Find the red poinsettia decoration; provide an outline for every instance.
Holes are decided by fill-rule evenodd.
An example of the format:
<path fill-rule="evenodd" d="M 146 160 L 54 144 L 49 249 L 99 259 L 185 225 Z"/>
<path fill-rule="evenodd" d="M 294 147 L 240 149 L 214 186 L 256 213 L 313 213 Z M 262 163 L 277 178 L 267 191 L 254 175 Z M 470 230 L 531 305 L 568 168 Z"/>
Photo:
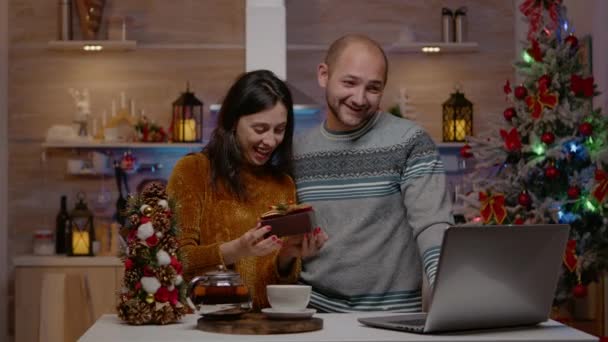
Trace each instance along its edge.
<path fill-rule="evenodd" d="M 548 76 L 544 75 L 539 81 L 538 94 L 533 94 L 526 97 L 526 103 L 531 113 L 531 115 L 534 119 L 538 119 L 541 117 L 543 109 L 546 107 L 552 109 L 557 105 L 558 101 L 558 93 L 549 91 L 550 79 L 547 79 Z"/>
<path fill-rule="evenodd" d="M 536 61 L 538 62 L 542 62 L 543 57 L 542 55 L 542 51 L 539 44 L 537 40 L 532 40 L 532 45 L 527 51 L 530 56 Z"/>
<path fill-rule="evenodd" d="M 500 134 L 503 139 L 504 139 L 505 145 L 504 145 L 508 152 L 516 152 L 521 150 L 522 146 L 521 140 L 518 132 L 516 128 L 513 128 L 508 132 L 502 129 L 500 130 Z"/>
<path fill-rule="evenodd" d="M 512 91 L 509 80 L 506 80 L 504 87 L 503 85 L 503 90 L 506 95 L 510 94 Z"/>
<path fill-rule="evenodd" d="M 595 172 L 595 179 L 597 184 L 592 192 L 593 197 L 599 202 L 601 203 L 605 200 L 608 193 L 608 173 L 598 168 Z"/>
<path fill-rule="evenodd" d="M 481 203 L 481 208 L 480 213 L 485 223 L 489 223 L 493 217 L 495 219 L 496 223 L 501 224 L 505 219 L 507 215 L 505 204 L 505 199 L 504 195 L 499 193 L 491 195 L 487 193 L 483 192 L 479 192 L 479 199 Z"/>
<path fill-rule="evenodd" d="M 571 81 L 570 88 L 573 93 L 577 96 L 582 97 L 589 97 L 593 96 L 594 92 L 594 81 L 593 77 L 583 78 L 577 75 L 571 75 Z"/>
<path fill-rule="evenodd" d="M 577 263 L 576 248 L 576 240 L 572 239 L 567 242 L 567 244 L 566 249 L 563 258 L 563 262 L 567 269 L 571 272 L 573 272 L 576 268 Z"/>

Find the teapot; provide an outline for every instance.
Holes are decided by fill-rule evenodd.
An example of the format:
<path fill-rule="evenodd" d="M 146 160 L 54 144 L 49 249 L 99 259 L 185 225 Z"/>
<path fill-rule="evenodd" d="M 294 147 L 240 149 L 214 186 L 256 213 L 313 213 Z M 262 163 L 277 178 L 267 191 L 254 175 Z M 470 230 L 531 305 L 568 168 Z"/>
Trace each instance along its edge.
<path fill-rule="evenodd" d="M 222 265 L 218 265 L 217 270 L 208 272 L 201 276 L 197 276 L 190 281 L 187 294 L 189 303 L 192 306 L 196 313 L 201 314 L 205 317 L 216 317 L 237 316 L 251 310 L 252 304 L 248 289 L 242 282 L 240 275 L 233 271 L 227 269 Z"/>

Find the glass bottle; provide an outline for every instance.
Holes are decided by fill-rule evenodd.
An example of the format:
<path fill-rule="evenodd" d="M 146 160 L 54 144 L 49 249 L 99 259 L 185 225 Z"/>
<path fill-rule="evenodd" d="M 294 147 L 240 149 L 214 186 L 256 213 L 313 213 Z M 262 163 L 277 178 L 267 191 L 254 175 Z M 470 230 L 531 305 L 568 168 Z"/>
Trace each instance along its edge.
<path fill-rule="evenodd" d="M 69 227 L 68 225 L 69 219 L 69 215 L 67 211 L 67 198 L 64 194 L 61 198 L 60 210 L 56 218 L 55 241 L 55 250 L 56 254 L 66 254 L 66 231 Z"/>

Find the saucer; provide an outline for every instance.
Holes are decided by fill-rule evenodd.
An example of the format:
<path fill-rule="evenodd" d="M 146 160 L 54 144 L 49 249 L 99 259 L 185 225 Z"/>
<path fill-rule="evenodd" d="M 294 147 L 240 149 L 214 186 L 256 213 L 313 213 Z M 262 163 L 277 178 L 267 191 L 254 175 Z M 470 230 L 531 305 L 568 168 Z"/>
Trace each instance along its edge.
<path fill-rule="evenodd" d="M 316 313 L 316 309 L 307 308 L 307 309 L 296 311 L 290 311 L 278 310 L 271 308 L 265 308 L 261 310 L 268 318 L 273 319 L 304 319 L 312 317 Z"/>

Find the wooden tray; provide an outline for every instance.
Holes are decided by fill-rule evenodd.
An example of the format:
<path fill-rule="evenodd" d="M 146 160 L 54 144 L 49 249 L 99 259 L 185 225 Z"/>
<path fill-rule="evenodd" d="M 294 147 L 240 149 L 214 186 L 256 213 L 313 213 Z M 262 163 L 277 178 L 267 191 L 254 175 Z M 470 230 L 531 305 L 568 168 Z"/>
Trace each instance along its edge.
<path fill-rule="evenodd" d="M 278 320 L 270 319 L 265 315 L 261 313 L 247 313 L 237 318 L 229 319 L 212 319 L 198 318 L 197 329 L 209 332 L 232 334 L 248 334 L 252 335 L 296 333 L 320 330 L 323 328 L 323 319 L 315 317 L 304 319 L 284 319 Z"/>

